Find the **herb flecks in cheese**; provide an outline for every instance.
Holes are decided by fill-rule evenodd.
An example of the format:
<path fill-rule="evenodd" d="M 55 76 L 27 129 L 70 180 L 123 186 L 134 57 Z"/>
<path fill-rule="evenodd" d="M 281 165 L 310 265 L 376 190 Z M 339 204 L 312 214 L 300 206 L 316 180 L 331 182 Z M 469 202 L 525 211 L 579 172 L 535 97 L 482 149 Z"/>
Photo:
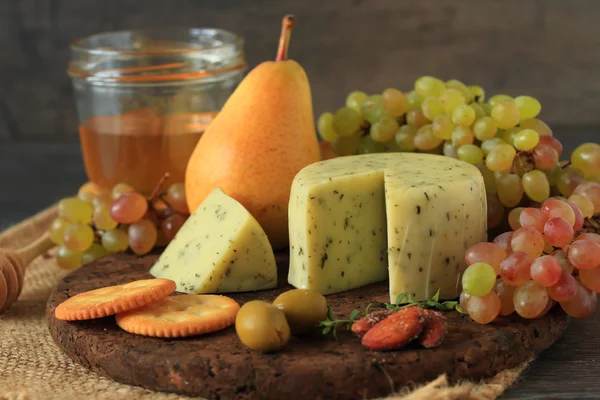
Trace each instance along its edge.
<path fill-rule="evenodd" d="M 290 261 L 289 282 L 296 287 L 317 290 L 323 293 L 333 293 L 389 279 L 391 301 L 404 292 L 413 294 L 417 300 L 429 298 L 440 288 L 442 298 L 453 298 L 459 295 L 458 279 L 465 267 L 464 254 L 468 247 L 486 238 L 486 204 L 483 178 L 476 167 L 451 158 L 433 155 L 392 153 L 342 157 L 313 164 L 303 169 L 296 177 L 292 186 L 289 206 L 290 224 Z"/>
<path fill-rule="evenodd" d="M 258 223 L 240 203 L 226 195 L 219 189 L 215 189 L 187 220 L 170 244 L 166 248 L 150 271 L 153 276 L 171 279 L 177 283 L 177 291 L 188 293 L 221 293 L 259 290 L 277 287 L 277 273 L 273 251 L 264 232 Z"/>

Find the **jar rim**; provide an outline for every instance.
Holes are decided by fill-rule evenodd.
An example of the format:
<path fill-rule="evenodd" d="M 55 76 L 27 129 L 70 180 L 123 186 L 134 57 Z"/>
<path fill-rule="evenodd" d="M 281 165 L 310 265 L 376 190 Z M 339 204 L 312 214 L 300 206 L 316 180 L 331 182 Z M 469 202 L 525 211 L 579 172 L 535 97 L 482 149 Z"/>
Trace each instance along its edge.
<path fill-rule="evenodd" d="M 200 79 L 239 70 L 244 70 L 247 66 L 243 51 L 244 39 L 231 31 L 217 28 L 152 28 L 143 29 L 111 31 L 99 33 L 73 40 L 71 44 L 72 53 L 67 72 L 73 78 L 81 78 L 96 82 L 107 82 L 150 83 Z"/>
<path fill-rule="evenodd" d="M 240 36 L 230 31 L 218 28 L 183 28 L 168 27 L 164 28 L 156 28 L 124 30 L 107 31 L 86 36 L 72 40 L 70 47 L 72 51 L 80 51 L 95 55 L 141 55 L 145 56 L 150 55 L 158 55 L 163 54 L 197 52 L 217 49 L 233 45 L 243 45 L 243 38 Z M 173 33 L 190 34 L 190 37 L 198 37 L 202 34 L 210 34 L 215 37 L 217 33 L 229 36 L 231 40 L 227 42 L 220 42 L 207 47 L 168 48 L 140 49 L 127 50 L 123 49 L 112 49 L 108 47 L 102 47 L 96 48 L 90 45 L 85 45 L 85 43 L 117 36 L 120 35 L 142 35 L 171 34 Z M 157 40 L 152 40 L 155 42 L 164 42 L 179 43 L 175 41 Z M 191 40 L 186 44 L 194 44 Z"/>

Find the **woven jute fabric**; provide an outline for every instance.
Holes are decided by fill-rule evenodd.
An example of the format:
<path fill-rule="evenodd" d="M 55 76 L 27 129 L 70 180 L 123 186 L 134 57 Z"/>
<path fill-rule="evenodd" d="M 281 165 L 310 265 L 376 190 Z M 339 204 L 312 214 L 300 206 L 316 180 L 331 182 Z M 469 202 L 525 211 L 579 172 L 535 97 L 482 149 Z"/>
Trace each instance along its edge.
<path fill-rule="evenodd" d="M 188 397 L 154 392 L 132 386 L 121 384 L 91 372 L 71 360 L 55 345 L 48 331 L 45 316 L 45 304 L 52 290 L 68 272 L 60 269 L 54 259 L 54 251 L 39 257 L 27 268 L 23 292 L 18 301 L 0 317 L 0 399 L 23 400 L 58 400 L 71 399 L 126 400 L 145 399 L 151 400 L 191 399 Z M 482 400 L 495 399 L 518 378 L 525 365 L 515 369 L 505 371 L 489 380 L 475 383 L 467 381 L 457 385 L 449 385 L 445 376 L 441 376 L 431 383 L 420 387 L 406 388 L 386 400 Z M 30 243 L 45 231 L 56 214 L 55 208 L 50 208 L 0 234 L 0 248 L 18 249 Z"/>

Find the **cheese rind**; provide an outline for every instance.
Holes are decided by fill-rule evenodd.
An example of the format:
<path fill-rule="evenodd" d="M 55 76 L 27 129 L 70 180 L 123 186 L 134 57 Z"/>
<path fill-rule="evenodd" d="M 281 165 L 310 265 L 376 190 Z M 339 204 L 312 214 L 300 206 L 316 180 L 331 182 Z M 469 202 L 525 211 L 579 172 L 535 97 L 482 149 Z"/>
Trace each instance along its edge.
<path fill-rule="evenodd" d="M 262 290 L 277 287 L 277 273 L 274 255 L 266 235 L 254 217 L 239 203 L 217 188 L 205 199 L 191 215 L 161 255 L 149 272 L 155 277 L 166 278 L 176 281 L 177 291 L 187 293 L 220 293 Z"/>
<path fill-rule="evenodd" d="M 410 293 L 418 300 L 429 298 L 440 288 L 442 298 L 456 298 L 459 293 L 459 277 L 465 267 L 464 255 L 467 248 L 486 238 L 487 210 L 483 177 L 476 167 L 452 158 L 425 154 L 389 153 L 335 158 L 308 166 L 298 174 L 293 182 L 289 206 L 290 226 L 290 268 L 288 280 L 295 287 L 317 290 L 325 294 L 351 289 L 389 278 L 391 302 L 402 292 Z"/>

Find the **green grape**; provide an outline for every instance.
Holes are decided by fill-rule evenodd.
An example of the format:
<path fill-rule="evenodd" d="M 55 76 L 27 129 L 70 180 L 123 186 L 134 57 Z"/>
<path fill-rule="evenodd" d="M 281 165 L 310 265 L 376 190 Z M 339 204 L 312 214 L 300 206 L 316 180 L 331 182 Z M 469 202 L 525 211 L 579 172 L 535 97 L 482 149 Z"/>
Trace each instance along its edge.
<path fill-rule="evenodd" d="M 518 107 L 513 100 L 503 100 L 498 103 L 492 107 L 491 114 L 492 119 L 497 123 L 498 128 L 504 129 L 508 129 L 514 127 L 518 124 L 520 119 L 520 115 Z"/>
<path fill-rule="evenodd" d="M 419 128 L 429 123 L 429 122 L 422 112 L 421 108 L 416 108 L 411 110 L 406 114 L 407 124 L 412 126 L 416 128 Z"/>
<path fill-rule="evenodd" d="M 338 135 L 333 127 L 333 121 L 334 117 L 332 113 L 326 112 L 319 116 L 317 123 L 317 128 L 318 132 L 322 139 L 328 142 L 333 142 L 338 136 Z"/>
<path fill-rule="evenodd" d="M 372 139 L 368 134 L 360 139 L 360 145 L 359 143 L 358 154 L 362 154 L 381 153 L 386 151 L 386 146 L 382 143 L 377 142 Z"/>
<path fill-rule="evenodd" d="M 474 140 L 474 136 L 472 131 L 469 127 L 461 126 L 457 126 L 452 133 L 451 140 L 453 146 L 457 148 L 467 144 L 472 144 Z"/>
<path fill-rule="evenodd" d="M 546 175 L 549 183 L 551 187 L 553 187 L 557 185 L 558 179 L 561 169 L 559 165 L 555 165 L 552 169 L 548 170 L 543 170 L 543 171 Z"/>
<path fill-rule="evenodd" d="M 538 170 L 534 170 L 525 173 L 522 178 L 522 182 L 523 188 L 528 197 L 532 200 L 540 203 L 544 201 L 549 198 L 550 192 L 550 187 L 549 182 L 546 175 L 542 171 Z"/>
<path fill-rule="evenodd" d="M 456 158 L 458 158 L 457 150 L 455 146 L 453 146 L 451 142 L 446 141 L 443 145 L 443 155 L 447 157 Z"/>
<path fill-rule="evenodd" d="M 556 182 L 556 186 L 559 191 L 563 196 L 567 197 L 571 196 L 578 185 L 584 182 L 585 178 L 582 172 L 576 169 L 571 166 L 567 166 L 561 170 L 558 174 Z"/>
<path fill-rule="evenodd" d="M 407 125 L 402 125 L 395 135 L 395 141 L 399 148 L 403 151 L 412 152 L 416 149 L 414 145 L 414 138 L 416 134 L 416 130 L 413 126 Z"/>
<path fill-rule="evenodd" d="M 510 169 L 513 164 L 514 157 L 516 156 L 516 151 L 512 145 L 506 144 L 499 144 L 494 147 L 488 154 L 485 161 L 488 168 L 495 172 L 507 171 L 506 170 Z"/>
<path fill-rule="evenodd" d="M 360 116 L 357 112 L 350 108 L 345 107 L 337 110 L 333 117 L 333 127 L 337 134 L 344 137 L 353 135 L 359 131 L 362 120 Z"/>
<path fill-rule="evenodd" d="M 405 114 L 408 110 L 409 106 L 408 100 L 404 93 L 396 89 L 388 88 L 383 91 L 382 96 L 382 101 L 385 108 L 388 113 L 393 117 L 398 117 Z"/>
<path fill-rule="evenodd" d="M 60 246 L 57 252 L 56 259 L 59 266 L 64 269 L 71 270 L 80 267 L 82 264 L 82 253 L 73 251 L 64 246 Z"/>
<path fill-rule="evenodd" d="M 442 140 L 436 137 L 433 133 L 431 124 L 422 127 L 418 130 L 413 142 L 415 146 L 418 150 L 426 151 L 436 149 L 441 143 L 442 145 Z"/>
<path fill-rule="evenodd" d="M 97 243 L 93 243 L 91 247 L 85 251 L 82 255 L 82 264 L 88 264 L 109 254 L 107 250 L 101 245 Z"/>
<path fill-rule="evenodd" d="M 504 94 L 493 95 L 489 100 L 488 103 L 490 106 L 490 108 L 493 108 L 494 106 L 502 101 L 507 100 L 512 100 L 512 97 Z"/>
<path fill-rule="evenodd" d="M 356 135 L 346 137 L 340 137 L 335 140 L 332 144 L 332 146 L 336 154 L 340 156 L 345 156 L 357 154 L 358 149 L 360 141 L 360 136 Z"/>
<path fill-rule="evenodd" d="M 480 86 L 476 85 L 472 85 L 468 87 L 468 89 L 470 93 L 470 99 L 475 102 L 478 103 L 483 103 L 485 99 L 485 93 L 484 89 Z"/>
<path fill-rule="evenodd" d="M 473 108 L 473 109 L 475 112 L 476 119 L 486 116 L 486 112 L 483 106 L 478 103 L 472 103 L 468 105 Z"/>
<path fill-rule="evenodd" d="M 514 100 L 517 105 L 519 109 L 520 115 L 520 120 L 525 120 L 535 118 L 539 114 L 541 110 L 541 106 L 540 102 L 536 99 L 532 97 L 528 96 L 517 96 Z"/>
<path fill-rule="evenodd" d="M 112 193 L 107 191 L 96 195 L 92 201 L 92 206 L 95 207 L 102 205 L 109 207 L 111 206 L 113 202 Z"/>
<path fill-rule="evenodd" d="M 464 105 L 466 102 L 465 96 L 459 90 L 450 88 L 450 89 L 447 88 L 441 95 L 439 99 L 442 105 L 445 112 L 450 113 L 459 105 Z"/>
<path fill-rule="evenodd" d="M 486 191 L 487 195 L 493 195 L 497 193 L 496 179 L 494 173 L 482 163 L 477 165 L 477 167 L 480 171 L 483 177 Z"/>
<path fill-rule="evenodd" d="M 498 132 L 497 136 L 501 138 L 504 142 L 513 146 L 514 146 L 514 139 L 517 134 L 522 130 L 520 127 L 515 127 L 507 130 L 503 130 Z"/>
<path fill-rule="evenodd" d="M 389 117 L 380 120 L 373 124 L 370 129 L 370 137 L 375 141 L 381 143 L 386 142 L 393 139 L 395 134 L 399 128 L 396 119 Z"/>
<path fill-rule="evenodd" d="M 447 115 L 441 115 L 436 117 L 433 121 L 432 128 L 434 135 L 439 138 L 445 140 L 449 140 L 452 138 L 452 134 L 456 127 L 456 126 L 452 121 L 451 117 Z"/>
<path fill-rule="evenodd" d="M 491 113 L 492 105 L 491 107 L 490 103 L 481 103 L 483 109 L 485 113 L 485 115 L 489 116 Z"/>
<path fill-rule="evenodd" d="M 481 141 L 485 141 L 494 138 L 497 132 L 497 126 L 493 119 L 487 116 L 484 116 L 477 119 L 473 125 L 472 129 L 475 137 Z"/>
<path fill-rule="evenodd" d="M 423 114 L 429 121 L 433 121 L 436 116 L 444 115 L 444 108 L 439 98 L 437 97 L 428 97 L 422 103 L 421 107 Z"/>
<path fill-rule="evenodd" d="M 520 125 L 521 129 L 532 129 L 536 131 L 541 136 L 553 136 L 552 131 L 547 124 L 540 120 L 535 118 L 521 121 Z"/>
<path fill-rule="evenodd" d="M 512 208 L 519 204 L 523 196 L 524 191 L 523 190 L 521 177 L 515 174 L 508 174 L 506 175 L 496 177 L 496 183 L 497 193 L 501 203 L 506 207 Z"/>
<path fill-rule="evenodd" d="M 492 266 L 483 262 L 476 262 L 467 267 L 463 273 L 462 284 L 463 291 L 472 296 L 476 296 L 480 297 L 485 295 L 492 291 L 496 283 L 496 279 L 497 275 L 496 272 Z"/>
<path fill-rule="evenodd" d="M 462 126 L 471 126 L 473 123 L 476 117 L 474 109 L 468 105 L 460 105 L 453 110 L 452 115 L 452 121 L 456 124 Z"/>
<path fill-rule="evenodd" d="M 581 171 L 586 178 L 600 174 L 600 144 L 591 142 L 579 145 L 573 152 L 570 157 L 573 167 Z"/>
<path fill-rule="evenodd" d="M 445 85 L 444 82 L 436 78 L 429 76 L 425 76 L 418 78 L 415 82 L 415 90 L 419 95 L 420 97 L 424 99 L 428 97 L 436 97 L 440 96 L 445 89 Z"/>
<path fill-rule="evenodd" d="M 58 218 L 54 219 L 49 229 L 49 236 L 52 242 L 57 245 L 61 245 L 63 242 L 64 234 L 65 230 L 69 227 L 71 223 L 65 219 L 60 217 L 56 217 Z"/>
<path fill-rule="evenodd" d="M 104 205 L 99 206 L 94 208 L 93 222 L 97 229 L 105 231 L 115 230 L 119 223 L 113 219 L 110 214 L 110 209 Z"/>
<path fill-rule="evenodd" d="M 460 81 L 455 79 L 453 79 L 445 82 L 446 89 L 453 89 L 459 91 L 463 96 L 465 100 L 465 102 L 470 102 L 471 100 L 471 93 L 466 85 Z"/>
<path fill-rule="evenodd" d="M 494 147 L 500 144 L 505 144 L 505 143 L 501 138 L 495 137 L 495 138 L 483 141 L 481 144 L 481 147 L 483 151 L 485 156 L 487 156 L 491 151 Z"/>
<path fill-rule="evenodd" d="M 468 163 L 473 164 L 478 164 L 482 162 L 484 157 L 483 151 L 479 147 L 472 144 L 466 144 L 458 148 L 457 153 L 459 159 Z"/>
<path fill-rule="evenodd" d="M 108 231 L 102 234 L 101 241 L 102 246 L 110 253 L 122 252 L 128 249 L 129 243 L 128 235 L 124 230 L 120 229 L 115 229 L 117 230 Z"/>
<path fill-rule="evenodd" d="M 514 140 L 514 145 L 516 149 L 524 151 L 529 151 L 533 149 L 539 142 L 540 137 L 538 133 L 534 130 L 530 129 L 524 129 L 515 135 Z"/>
<path fill-rule="evenodd" d="M 420 108 L 422 101 L 423 100 L 415 90 L 409 91 L 406 95 L 408 101 L 409 109 Z"/>
<path fill-rule="evenodd" d="M 401 152 L 404 150 L 399 147 L 394 138 L 394 139 L 391 140 L 384 143 L 382 144 L 385 146 L 385 150 L 383 151 L 392 152 Z"/>
<path fill-rule="evenodd" d="M 368 122 L 372 124 L 376 122 L 380 119 L 387 114 L 387 112 L 383 105 L 382 97 L 378 95 L 373 95 L 364 100 L 361 106 L 361 114 Z"/>
<path fill-rule="evenodd" d="M 119 198 L 122 194 L 136 190 L 132 187 L 132 186 L 126 183 L 118 183 L 113 187 L 112 192 L 112 198 L 115 200 Z"/>
<path fill-rule="evenodd" d="M 353 91 L 347 96 L 345 104 L 347 105 L 345 106 L 352 109 L 361 116 L 361 106 L 363 102 L 367 99 L 368 95 L 361 91 Z"/>
<path fill-rule="evenodd" d="M 64 232 L 63 245 L 68 248 L 72 251 L 78 252 L 82 252 L 86 250 L 90 247 L 94 240 L 94 231 L 89 225 L 85 224 L 73 224 L 66 228 Z"/>
<path fill-rule="evenodd" d="M 93 210 L 92 205 L 76 197 L 70 197 L 61 200 L 58 204 L 58 215 L 64 219 L 70 222 L 75 223 L 87 223 L 91 222 L 92 218 Z"/>

